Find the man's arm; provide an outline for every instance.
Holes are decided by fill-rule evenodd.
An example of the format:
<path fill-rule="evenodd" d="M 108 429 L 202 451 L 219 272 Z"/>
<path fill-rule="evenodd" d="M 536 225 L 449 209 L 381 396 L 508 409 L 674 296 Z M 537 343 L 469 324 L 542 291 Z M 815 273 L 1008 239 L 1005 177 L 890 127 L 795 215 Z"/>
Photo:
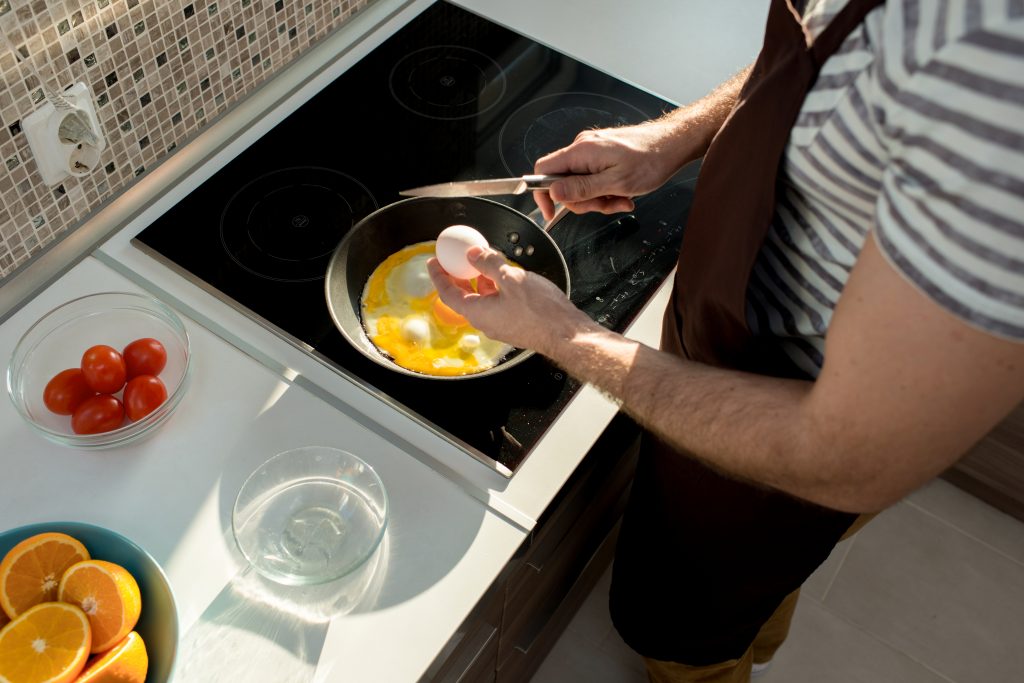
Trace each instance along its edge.
<path fill-rule="evenodd" d="M 854 512 L 880 511 L 947 468 L 1024 398 L 1024 344 L 1003 340 L 965 324 L 920 293 L 887 263 L 871 237 L 867 240 L 834 313 L 827 338 L 824 367 L 816 382 L 772 378 L 685 361 L 609 332 L 577 309 L 544 279 L 505 265 L 501 255 L 491 251 L 477 263 L 483 273 L 506 287 L 501 304 L 465 292 L 435 276 L 443 298 L 487 334 L 538 350 L 579 379 L 594 385 L 621 401 L 623 409 L 662 438 L 727 473 L 771 486 L 826 506 Z M 535 316 L 545 324 L 517 322 Z"/>

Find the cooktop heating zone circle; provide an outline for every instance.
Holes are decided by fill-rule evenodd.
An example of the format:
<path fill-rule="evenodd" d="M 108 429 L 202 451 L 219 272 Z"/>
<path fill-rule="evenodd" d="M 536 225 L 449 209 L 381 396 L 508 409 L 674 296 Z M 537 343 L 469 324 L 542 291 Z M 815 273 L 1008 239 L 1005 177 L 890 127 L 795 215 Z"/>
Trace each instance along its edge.
<path fill-rule="evenodd" d="M 533 173 L 536 159 L 572 143 L 578 133 L 586 129 L 609 128 L 640 123 L 650 119 L 649 115 L 636 107 L 620 100 L 602 94 L 582 92 L 564 92 L 544 96 L 528 102 L 510 115 L 499 132 L 499 151 L 502 162 L 512 177 Z"/>
<path fill-rule="evenodd" d="M 393 96 L 402 106 L 416 114 L 433 119 L 456 120 L 476 117 L 496 105 L 504 96 L 507 86 L 503 70 L 493 59 L 474 49 L 453 45 L 437 45 L 419 49 L 405 56 L 396 63 L 389 76 L 389 87 Z"/>
<path fill-rule="evenodd" d="M 332 169 L 317 167 L 296 167 L 274 171 L 252 180 L 236 192 L 227 203 L 220 219 L 220 242 L 232 260 L 245 271 L 270 280 L 299 282 L 323 279 L 335 247 L 354 224 L 377 208 L 377 203 L 367 188 L 351 176 Z"/>

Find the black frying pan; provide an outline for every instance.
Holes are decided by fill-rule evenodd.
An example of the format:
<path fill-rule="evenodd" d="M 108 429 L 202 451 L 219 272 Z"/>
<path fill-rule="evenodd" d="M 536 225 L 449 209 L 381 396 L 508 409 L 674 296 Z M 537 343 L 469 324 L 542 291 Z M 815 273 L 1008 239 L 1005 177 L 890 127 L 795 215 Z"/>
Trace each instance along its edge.
<path fill-rule="evenodd" d="M 489 244 L 526 269 L 546 277 L 569 295 L 569 272 L 561 251 L 545 230 L 521 212 L 494 201 L 472 197 L 448 198 L 422 198 L 403 200 L 384 207 L 365 217 L 351 229 L 338 245 L 328 267 L 325 284 L 327 305 L 335 324 L 343 335 L 356 349 L 375 362 L 397 372 L 416 377 L 435 379 L 466 379 L 494 374 L 526 360 L 534 352 L 516 348 L 492 368 L 473 374 L 454 376 L 438 376 L 422 374 L 399 366 L 380 351 L 367 337 L 360 318 L 362 292 L 371 274 L 387 257 L 409 245 L 435 239 L 444 228 L 456 224 L 464 224 L 475 228 L 486 238 Z"/>

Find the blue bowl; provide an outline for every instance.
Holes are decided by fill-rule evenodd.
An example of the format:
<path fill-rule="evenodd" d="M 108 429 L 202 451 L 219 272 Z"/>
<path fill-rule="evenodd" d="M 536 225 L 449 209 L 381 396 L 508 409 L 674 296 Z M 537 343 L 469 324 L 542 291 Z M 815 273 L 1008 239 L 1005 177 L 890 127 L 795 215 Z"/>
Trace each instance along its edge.
<path fill-rule="evenodd" d="M 168 579 L 154 558 L 134 542 L 115 532 L 99 526 L 76 522 L 47 522 L 23 526 L 0 533 L 0 559 L 22 540 L 43 532 L 60 532 L 77 539 L 85 546 L 93 559 L 105 560 L 123 566 L 136 580 L 140 589 L 142 604 L 140 618 L 135 628 L 145 643 L 149 660 L 146 683 L 166 683 L 171 677 L 177 652 L 178 636 L 178 622 L 174 596 Z"/>

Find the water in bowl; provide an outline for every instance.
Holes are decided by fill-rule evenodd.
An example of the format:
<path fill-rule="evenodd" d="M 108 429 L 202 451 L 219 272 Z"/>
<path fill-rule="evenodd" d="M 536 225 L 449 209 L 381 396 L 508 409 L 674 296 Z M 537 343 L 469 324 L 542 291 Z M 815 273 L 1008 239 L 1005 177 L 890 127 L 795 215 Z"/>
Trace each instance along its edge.
<path fill-rule="evenodd" d="M 356 568 L 371 552 L 378 536 L 374 531 L 380 528 L 382 521 L 378 510 L 366 496 L 347 482 L 323 478 L 311 478 L 284 484 L 270 491 L 252 507 L 252 513 L 238 529 L 239 545 L 255 569 L 271 579 L 288 584 L 314 583 L 339 577 Z"/>

